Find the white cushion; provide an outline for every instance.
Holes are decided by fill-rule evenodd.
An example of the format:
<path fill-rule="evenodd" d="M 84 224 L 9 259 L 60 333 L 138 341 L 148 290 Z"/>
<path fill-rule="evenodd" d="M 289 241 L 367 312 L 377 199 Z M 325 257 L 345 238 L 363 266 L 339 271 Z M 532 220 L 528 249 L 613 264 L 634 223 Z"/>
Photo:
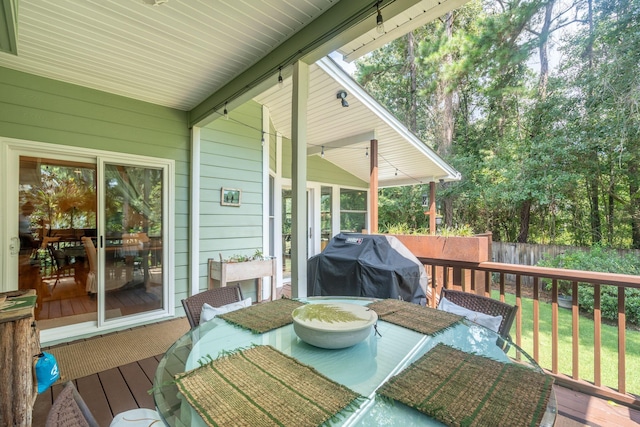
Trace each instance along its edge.
<path fill-rule="evenodd" d="M 460 315 L 478 324 L 486 327 L 496 332 L 497 333 L 504 316 L 493 316 L 471 310 L 456 304 L 448 300 L 442 295 L 437 309 Z"/>
<path fill-rule="evenodd" d="M 117 414 L 114 418 L 109 427 L 145 427 L 158 425 L 159 426 L 163 424 L 159 414 L 154 410 L 143 408 L 139 408 Z"/>
<path fill-rule="evenodd" d="M 251 306 L 252 302 L 250 297 L 241 301 L 232 303 L 218 307 L 214 307 L 206 303 L 202 307 L 199 324 L 202 324 L 207 321 L 212 319 L 218 315 L 237 310 L 243 308 Z"/>

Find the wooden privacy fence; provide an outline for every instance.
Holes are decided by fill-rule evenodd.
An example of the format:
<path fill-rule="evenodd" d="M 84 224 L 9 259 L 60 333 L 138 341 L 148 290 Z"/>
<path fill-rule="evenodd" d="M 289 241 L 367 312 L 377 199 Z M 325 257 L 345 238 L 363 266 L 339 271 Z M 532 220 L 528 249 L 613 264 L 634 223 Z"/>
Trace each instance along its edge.
<path fill-rule="evenodd" d="M 551 367 L 544 367 L 556 377 L 558 383 L 569 388 L 621 402 L 636 408 L 640 408 L 640 396 L 627 392 L 626 337 L 625 288 L 640 288 L 640 276 L 582 271 L 519 265 L 494 262 L 486 262 L 474 263 L 419 257 L 431 278 L 438 278 L 430 282 L 434 293 L 443 287 L 450 288 L 456 285 L 466 291 L 490 296 L 492 286 L 499 290 L 501 302 L 505 300 L 505 283 L 508 275 L 514 278 L 515 288 L 515 300 L 518 308 L 515 326 L 515 343 L 521 347 L 524 333 L 532 337 L 532 349 L 524 349 L 531 352 L 535 360 L 540 362 L 542 354 L 550 355 Z M 601 289 L 604 284 L 618 287 L 617 306 L 617 344 L 615 360 L 605 360 L 607 364 L 617 363 L 617 388 L 604 385 L 602 379 L 602 346 Z M 592 351 L 593 365 L 592 375 L 582 375 L 587 368 L 580 365 L 580 350 L 584 351 L 585 344 L 580 342 L 580 320 L 578 302 L 578 282 L 594 288 L 594 309 L 593 318 L 594 326 Z M 571 332 L 571 372 L 559 372 L 559 326 L 558 283 L 561 279 L 572 283 Z M 522 308 L 523 284 L 527 280 L 534 284 L 531 288 L 533 302 L 532 323 L 533 331 L 523 331 L 523 312 Z M 540 283 L 544 278 L 552 282 L 551 297 L 551 319 L 540 319 Z M 540 334 L 540 326 L 542 322 L 551 324 L 551 345 L 541 345 Z M 454 270 L 470 271 L 470 282 L 454 283 L 455 277 L 465 276 L 460 274 L 453 274 Z M 476 275 L 484 275 L 483 285 L 476 286 Z M 593 381 L 584 381 L 584 377 L 592 377 Z M 431 298 L 430 303 L 435 307 L 435 299 Z M 630 353 L 638 350 L 629 348 Z"/>
<path fill-rule="evenodd" d="M 518 243 L 497 242 L 492 242 L 492 261 L 498 263 L 534 266 L 543 258 L 549 259 L 566 252 L 578 250 L 589 251 L 589 247 L 580 247 L 556 245 L 549 245 Z M 621 255 L 632 253 L 640 258 L 640 250 L 628 250 L 618 249 L 617 252 Z M 525 276 L 520 278 L 523 285 L 533 285 L 533 276 Z M 507 282 L 515 283 L 515 275 L 509 274 L 506 277 Z"/>

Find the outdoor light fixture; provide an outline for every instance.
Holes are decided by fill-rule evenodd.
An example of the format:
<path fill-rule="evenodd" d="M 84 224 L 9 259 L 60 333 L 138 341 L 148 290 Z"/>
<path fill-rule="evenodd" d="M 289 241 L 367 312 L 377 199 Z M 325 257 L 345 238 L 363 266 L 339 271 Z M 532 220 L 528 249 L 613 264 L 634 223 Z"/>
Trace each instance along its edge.
<path fill-rule="evenodd" d="M 337 99 L 340 99 L 342 107 L 348 107 L 349 105 L 347 101 L 346 102 L 347 92 L 343 90 L 342 90 L 337 93 Z"/>
<path fill-rule="evenodd" d="M 422 196 L 422 207 L 428 207 L 429 205 L 429 194 L 427 193 L 423 193 Z"/>
<path fill-rule="evenodd" d="M 227 102 L 225 102 L 224 107 L 223 114 L 225 119 L 228 120 L 229 117 L 227 107 Z"/>
<path fill-rule="evenodd" d="M 322 146 L 321 151 L 321 158 L 324 158 L 325 154 L 324 153 L 324 146 Z"/>
<path fill-rule="evenodd" d="M 282 88 L 283 86 L 283 78 L 281 73 L 282 67 L 280 67 L 279 70 L 278 80 L 278 84 L 279 88 Z"/>
<path fill-rule="evenodd" d="M 377 10 L 376 25 L 376 30 L 378 34 L 384 34 L 385 32 L 384 25 L 384 21 L 379 7 L 380 3 L 379 1 L 376 5 Z"/>

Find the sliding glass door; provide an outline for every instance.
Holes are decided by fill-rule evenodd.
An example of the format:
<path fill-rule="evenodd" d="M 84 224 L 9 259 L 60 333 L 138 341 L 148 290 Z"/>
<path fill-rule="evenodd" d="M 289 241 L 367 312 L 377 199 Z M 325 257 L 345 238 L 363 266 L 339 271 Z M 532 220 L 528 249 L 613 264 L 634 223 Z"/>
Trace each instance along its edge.
<path fill-rule="evenodd" d="M 94 329 L 163 317 L 173 312 L 171 257 L 173 236 L 173 161 L 143 156 L 128 155 L 125 162 L 117 153 L 20 141 L 0 144 L 3 156 L 0 160 L 0 194 L 4 194 L 7 203 L 0 207 L 0 215 L 5 221 L 0 226 L 0 265 L 0 291 L 35 292 L 38 298 L 36 320 L 48 340 L 90 332 Z"/>
<path fill-rule="evenodd" d="M 104 249 L 104 267 L 103 271 L 105 320 L 161 309 L 163 305 L 164 293 L 164 254 L 163 247 L 165 182 L 163 169 L 159 168 L 104 163 L 104 239 L 101 243 Z"/>

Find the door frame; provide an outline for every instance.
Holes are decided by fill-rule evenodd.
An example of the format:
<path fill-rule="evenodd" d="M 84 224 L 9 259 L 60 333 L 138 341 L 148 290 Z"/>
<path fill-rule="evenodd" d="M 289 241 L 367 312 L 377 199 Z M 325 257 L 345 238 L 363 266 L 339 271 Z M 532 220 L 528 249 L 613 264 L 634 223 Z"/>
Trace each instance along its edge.
<path fill-rule="evenodd" d="M 13 249 L 13 237 L 18 236 L 18 188 L 16 184 L 19 171 L 19 156 L 45 157 L 57 160 L 83 161 L 96 164 L 97 172 L 97 185 L 98 239 L 104 235 L 104 224 L 100 212 L 104 212 L 103 189 L 104 175 L 103 164 L 105 160 L 111 163 L 139 166 L 162 167 L 166 172 L 163 205 L 164 214 L 163 257 L 166 266 L 163 276 L 163 309 L 115 319 L 104 322 L 104 303 L 98 306 L 98 321 L 90 321 L 41 331 L 40 341 L 44 343 L 51 343 L 77 337 L 106 332 L 155 320 L 173 316 L 175 312 L 175 160 L 130 154 L 126 154 L 126 162 L 122 158 L 122 153 L 79 147 L 0 137 L 0 200 L 6 201 L 0 209 L 2 219 L 0 223 L 0 292 L 18 290 L 18 251 Z M 98 270 L 103 272 L 104 258 L 104 250 L 98 243 Z M 99 292 L 104 289 L 103 278 L 99 276 Z"/>

